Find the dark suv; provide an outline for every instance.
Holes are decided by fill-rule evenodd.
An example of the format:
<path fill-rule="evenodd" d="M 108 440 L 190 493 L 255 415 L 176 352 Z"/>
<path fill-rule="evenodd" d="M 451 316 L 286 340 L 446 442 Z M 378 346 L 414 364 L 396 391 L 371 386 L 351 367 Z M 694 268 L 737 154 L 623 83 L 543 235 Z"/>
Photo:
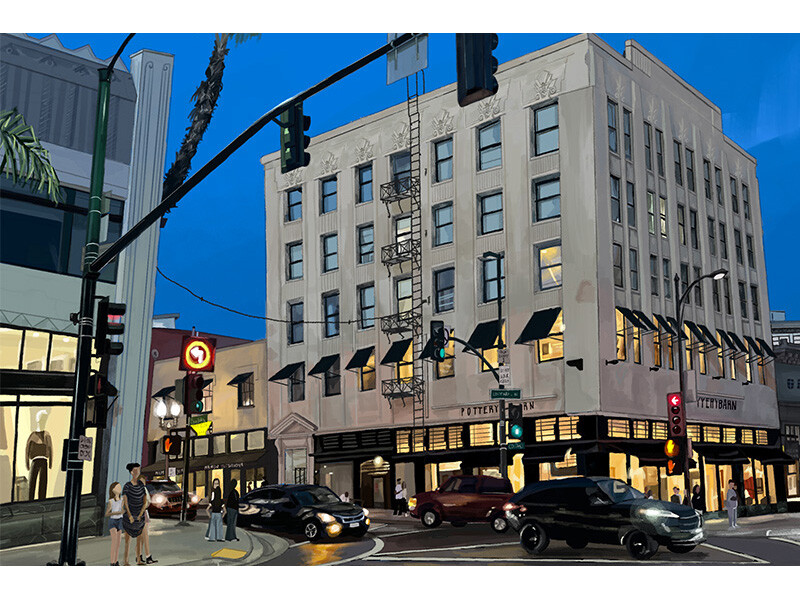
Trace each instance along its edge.
<path fill-rule="evenodd" d="M 584 548 L 588 543 L 623 544 L 634 558 L 646 559 L 655 554 L 660 544 L 677 553 L 689 552 L 705 540 L 701 518 L 693 508 L 679 504 L 649 499 L 622 481 L 605 477 L 575 477 L 528 485 L 512 497 L 504 507 L 510 526 L 520 533 L 520 543 L 531 555 L 545 551 L 550 539 L 564 540 L 572 548 Z"/>
<path fill-rule="evenodd" d="M 489 522 L 494 530 L 499 533 L 505 532 L 508 527 L 502 507 L 514 493 L 510 480 L 486 476 L 459 475 L 452 477 L 434 491 L 418 493 L 409 500 L 409 509 L 412 516 L 420 519 L 423 525 L 430 528 L 436 527 L 443 521 L 449 521 L 455 526 L 462 526 L 469 522 Z"/>

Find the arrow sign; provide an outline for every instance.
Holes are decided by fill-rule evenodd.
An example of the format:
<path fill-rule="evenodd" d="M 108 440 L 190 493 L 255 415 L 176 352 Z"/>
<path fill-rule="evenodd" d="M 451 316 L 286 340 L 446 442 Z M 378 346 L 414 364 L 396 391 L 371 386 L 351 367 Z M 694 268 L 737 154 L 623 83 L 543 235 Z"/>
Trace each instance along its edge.
<path fill-rule="evenodd" d="M 193 424 L 190 425 L 195 432 L 198 436 L 205 436 L 212 424 L 211 420 L 206 422 Z"/>

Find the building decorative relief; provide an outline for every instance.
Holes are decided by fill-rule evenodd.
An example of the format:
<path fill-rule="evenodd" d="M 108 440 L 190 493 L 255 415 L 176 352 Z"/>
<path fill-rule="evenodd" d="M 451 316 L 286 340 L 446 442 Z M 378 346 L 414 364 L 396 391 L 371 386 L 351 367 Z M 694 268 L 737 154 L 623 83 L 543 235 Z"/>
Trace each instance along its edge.
<path fill-rule="evenodd" d="M 683 119 L 681 119 L 678 125 L 678 129 L 677 136 L 680 141 L 685 145 L 688 141 L 688 129 Z"/>
<path fill-rule="evenodd" d="M 647 118 L 649 122 L 656 124 L 658 116 L 657 103 L 655 98 L 649 98 L 648 105 Z"/>
<path fill-rule="evenodd" d="M 408 124 L 404 124 L 401 129 L 392 133 L 393 146 L 393 150 L 402 149 L 408 147 L 410 143 L 410 133 Z"/>
<path fill-rule="evenodd" d="M 713 143 L 710 139 L 707 139 L 705 145 L 705 154 L 711 162 L 716 162 L 716 151 L 715 147 Z"/>
<path fill-rule="evenodd" d="M 320 175 L 324 175 L 338 171 L 338 166 L 339 158 L 335 156 L 330 151 L 321 161 L 320 171 Z"/>
<path fill-rule="evenodd" d="M 534 100 L 541 100 L 548 99 L 550 98 L 558 93 L 558 78 L 549 71 L 547 69 L 536 75 L 534 85 L 535 93 Z"/>
<path fill-rule="evenodd" d="M 614 97 L 619 102 L 623 102 L 625 93 L 625 88 L 622 77 L 620 75 L 616 75 L 615 78 L 616 88 L 615 86 Z"/>
<path fill-rule="evenodd" d="M 356 162 L 359 163 L 365 162 L 374 158 L 374 145 L 370 141 L 365 138 L 363 138 L 361 143 L 356 146 L 354 150 L 354 154 Z"/>
<path fill-rule="evenodd" d="M 290 187 L 298 185 L 302 182 L 305 169 L 301 167 L 292 171 L 284 175 L 284 187 Z"/>
<path fill-rule="evenodd" d="M 502 112 L 503 104 L 499 96 L 496 94 L 480 102 L 478 106 L 478 121 L 490 119 Z"/>
<path fill-rule="evenodd" d="M 453 125 L 454 117 L 445 109 L 442 110 L 438 117 L 434 117 L 432 121 L 433 136 L 438 136 L 450 133 L 454 130 L 454 123 Z"/>

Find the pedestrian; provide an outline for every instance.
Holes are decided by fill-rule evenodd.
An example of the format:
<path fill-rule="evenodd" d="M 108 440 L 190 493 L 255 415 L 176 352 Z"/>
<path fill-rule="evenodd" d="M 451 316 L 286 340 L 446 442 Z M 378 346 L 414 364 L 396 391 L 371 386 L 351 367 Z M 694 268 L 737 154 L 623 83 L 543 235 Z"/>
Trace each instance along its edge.
<path fill-rule="evenodd" d="M 695 485 L 692 492 L 691 502 L 691 506 L 697 511 L 701 513 L 701 514 L 705 512 L 705 506 L 704 499 L 701 493 L 701 489 L 699 485 Z"/>
<path fill-rule="evenodd" d="M 689 489 L 685 490 L 682 504 L 686 506 L 690 506 L 690 494 Z"/>
<path fill-rule="evenodd" d="M 340 500 L 347 503 L 351 502 L 348 491 L 345 491 L 344 493 L 340 495 Z"/>
<path fill-rule="evenodd" d="M 236 488 L 238 480 L 232 479 L 230 490 L 225 504 L 227 525 L 226 531 L 225 540 L 230 541 L 234 540 L 239 541 L 237 534 L 236 527 L 238 515 L 239 503 L 239 494 Z"/>
<path fill-rule="evenodd" d="M 645 491 L 645 499 L 653 499 L 653 495 L 651 490 L 648 487 Z"/>
<path fill-rule="evenodd" d="M 148 504 L 145 486 L 139 480 L 141 465 L 134 462 L 125 466 L 131 474 L 131 481 L 127 482 L 123 487 L 122 493 L 125 500 L 124 507 L 127 514 L 127 519 L 123 519 L 123 527 L 125 535 L 124 565 L 129 566 L 128 558 L 130 539 L 135 537 L 136 541 L 135 553 L 138 565 L 146 564 L 141 560 L 142 544 L 143 540 L 142 533 L 145 525 L 144 514 Z"/>
<path fill-rule="evenodd" d="M 209 503 L 205 510 L 210 518 L 207 532 L 205 538 L 209 541 L 224 541 L 222 535 L 222 517 L 225 511 L 225 507 L 223 501 L 219 478 L 213 479 L 213 486 L 209 498 Z"/>
<path fill-rule="evenodd" d="M 145 560 L 144 556 L 140 556 L 140 559 L 147 564 L 153 564 L 159 562 L 152 557 L 150 552 L 149 539 L 149 525 L 150 521 L 149 516 L 149 508 L 146 508 L 144 514 L 144 518 L 145 522 L 142 535 L 143 535 L 143 541 L 144 551 L 148 557 Z M 148 507 L 151 503 L 151 499 L 144 475 L 140 475 L 139 478 L 140 482 L 145 486 L 145 492 Z"/>
<path fill-rule="evenodd" d="M 726 506 L 728 514 L 729 526 L 730 529 L 738 528 L 737 521 L 738 499 L 734 481 L 731 478 L 728 483 L 729 487 L 726 494 Z"/>
<path fill-rule="evenodd" d="M 406 483 L 405 481 L 402 481 L 402 487 L 401 508 L 400 512 L 403 516 L 408 516 L 408 495 Z"/>
<path fill-rule="evenodd" d="M 109 498 L 105 515 L 109 517 L 109 529 L 112 543 L 110 557 L 110 566 L 119 566 L 118 557 L 123 527 L 123 516 L 124 514 L 122 492 L 122 485 L 118 482 L 113 482 L 109 488 Z"/>
<path fill-rule="evenodd" d="M 681 503 L 680 495 L 680 491 L 678 487 L 673 487 L 673 494 L 670 499 L 670 503 L 671 502 L 679 504 Z"/>
<path fill-rule="evenodd" d="M 397 478 L 395 489 L 394 498 L 394 508 L 393 515 L 400 515 L 400 507 L 402 496 L 402 491 L 401 478 Z"/>

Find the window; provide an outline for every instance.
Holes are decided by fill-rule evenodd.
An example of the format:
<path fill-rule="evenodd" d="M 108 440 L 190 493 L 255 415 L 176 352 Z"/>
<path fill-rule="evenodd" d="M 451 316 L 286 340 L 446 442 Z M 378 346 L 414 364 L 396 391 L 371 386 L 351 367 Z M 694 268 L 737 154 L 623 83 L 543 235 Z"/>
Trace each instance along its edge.
<path fill-rule="evenodd" d="M 728 259 L 728 249 L 727 244 L 726 231 L 724 223 L 719 223 L 720 250 L 720 257 L 723 259 Z"/>
<path fill-rule="evenodd" d="M 441 362 L 436 362 L 436 378 L 441 379 L 455 376 L 455 371 L 454 367 L 455 363 L 455 340 L 450 339 L 445 348 L 445 359 Z"/>
<path fill-rule="evenodd" d="M 628 110 L 623 108 L 623 123 L 624 145 L 624 150 L 625 158 L 632 161 L 632 137 L 631 116 L 631 112 Z"/>
<path fill-rule="evenodd" d="M 712 299 L 713 307 L 716 312 L 720 312 L 721 309 L 720 306 L 719 281 L 715 279 L 712 279 Z"/>
<path fill-rule="evenodd" d="M 705 199 L 712 200 L 711 183 L 711 172 L 710 162 L 704 158 L 703 163 L 704 189 Z"/>
<path fill-rule="evenodd" d="M 667 238 L 667 199 L 662 196 L 659 198 L 660 202 L 660 225 L 661 237 L 665 239 Z"/>
<path fill-rule="evenodd" d="M 690 230 L 691 244 L 692 248 L 696 250 L 699 249 L 698 224 L 697 226 L 697 211 L 690 208 Z"/>
<path fill-rule="evenodd" d="M 557 104 L 552 104 L 541 108 L 534 109 L 534 124 L 533 149 L 536 156 L 551 152 L 558 150 L 558 108 Z"/>
<path fill-rule="evenodd" d="M 702 289 L 699 284 L 694 287 L 695 297 L 695 303 L 697 307 L 702 307 Z M 700 267 L 693 267 L 694 273 L 694 279 L 699 280 L 701 276 L 701 271 Z"/>
<path fill-rule="evenodd" d="M 608 432 L 608 436 L 614 438 L 630 438 L 630 422 L 626 419 L 609 419 L 607 424 Z"/>
<path fill-rule="evenodd" d="M 685 207 L 679 203 L 677 206 L 677 215 L 679 231 L 679 241 L 681 245 L 686 245 L 685 217 Z"/>
<path fill-rule="evenodd" d="M 289 344 L 301 343 L 304 341 L 303 328 L 303 319 L 304 305 L 303 301 L 288 302 L 289 323 L 287 323 L 287 336 Z"/>
<path fill-rule="evenodd" d="M 653 335 L 654 363 L 654 367 L 662 367 L 662 350 L 663 344 L 662 337 L 662 333 L 660 325 L 659 325 Z"/>
<path fill-rule="evenodd" d="M 496 338 L 492 346 L 484 350 L 481 350 L 481 354 L 485 360 L 495 368 L 497 368 L 499 364 L 498 357 L 499 340 Z M 506 325 L 503 321 L 501 328 L 501 336 L 503 341 L 504 347 L 508 347 L 506 343 Z M 481 372 L 489 371 L 489 369 L 481 360 Z"/>
<path fill-rule="evenodd" d="M 659 296 L 659 285 L 658 262 L 658 256 L 650 254 L 650 265 L 651 287 L 651 295 L 655 296 Z"/>
<path fill-rule="evenodd" d="M 412 234 L 411 229 L 411 215 L 396 218 L 394 222 L 395 236 L 395 243 L 401 243 L 411 239 Z"/>
<path fill-rule="evenodd" d="M 563 338 L 564 332 L 563 311 L 561 311 L 558 316 L 546 338 L 538 340 L 538 359 L 540 363 L 563 358 Z"/>
<path fill-rule="evenodd" d="M 652 126 L 648 123 L 644 121 L 644 134 L 645 156 L 645 165 L 647 170 L 652 170 Z"/>
<path fill-rule="evenodd" d="M 392 182 L 394 183 L 395 193 L 401 193 L 408 192 L 411 188 L 411 165 L 410 152 L 406 151 L 391 156 L 390 160 L 392 173 Z"/>
<path fill-rule="evenodd" d="M 498 192 L 493 194 L 479 197 L 478 201 L 479 207 L 479 218 L 480 226 L 479 235 L 487 234 L 503 230 L 503 216 L 502 193 Z"/>
<path fill-rule="evenodd" d="M 454 267 L 443 269 L 434 272 L 435 308 L 436 313 L 448 311 L 454 309 Z"/>
<path fill-rule="evenodd" d="M 611 215 L 613 222 L 621 223 L 620 189 L 620 179 L 611 175 L 610 180 Z"/>
<path fill-rule="evenodd" d="M 505 297 L 504 257 L 499 260 L 500 270 L 498 274 L 498 261 L 493 258 L 481 260 L 482 280 L 482 301 L 485 303 L 498 299 L 498 285 L 501 299 Z"/>
<path fill-rule="evenodd" d="M 756 445 L 768 445 L 768 435 L 766 430 L 755 430 L 756 440 Z"/>
<path fill-rule="evenodd" d="M 438 142 L 434 144 L 435 166 L 435 182 L 441 182 L 452 179 L 453 175 L 453 138 L 449 138 Z"/>
<path fill-rule="evenodd" d="M 686 335 L 685 354 L 685 368 L 690 371 L 693 370 L 693 348 L 697 341 L 693 334 L 689 328 L 688 325 L 684 325 L 684 334 Z"/>
<path fill-rule="evenodd" d="M 667 351 L 668 367 L 671 371 L 675 369 L 675 343 L 676 339 L 675 336 L 669 335 L 667 338 Z"/>
<path fill-rule="evenodd" d="M 624 287 L 623 270 L 623 265 L 622 246 L 617 243 L 612 244 L 613 256 L 613 277 L 615 286 L 620 287 Z"/>
<path fill-rule="evenodd" d="M 551 179 L 544 181 L 534 182 L 534 221 L 541 221 L 560 216 L 560 179 Z"/>
<path fill-rule="evenodd" d="M 552 246 L 539 248 L 539 283 L 541 291 L 561 286 L 562 276 L 561 244 Z"/>
<path fill-rule="evenodd" d="M 285 222 L 291 222 L 302 218 L 302 193 L 301 188 L 290 190 L 286 192 L 286 205 Z"/>
<path fill-rule="evenodd" d="M 633 291 L 639 291 L 638 256 L 637 250 L 633 249 L 629 249 L 629 254 L 631 289 Z"/>
<path fill-rule="evenodd" d="M 324 328 L 324 337 L 334 337 L 339 335 L 339 292 L 333 292 L 323 296 L 323 312 L 325 321 Z"/>
<path fill-rule="evenodd" d="M 635 190 L 633 182 L 626 182 L 627 218 L 627 223 L 629 227 L 636 227 L 635 195 Z"/>
<path fill-rule="evenodd" d="M 338 269 L 338 234 L 330 234 L 322 237 L 323 265 L 323 273 Z"/>
<path fill-rule="evenodd" d="M 681 263 L 680 268 L 681 294 L 685 293 L 688 287 L 689 283 L 689 267 L 687 263 Z"/>
<path fill-rule="evenodd" d="M 374 262 L 374 227 L 372 223 L 358 227 L 358 264 L 366 264 Z"/>
<path fill-rule="evenodd" d="M 787 382 L 786 383 L 787 385 L 787 389 L 794 389 L 794 379 L 790 378 L 787 378 Z"/>
<path fill-rule="evenodd" d="M 501 166 L 502 161 L 500 121 L 495 122 L 482 127 L 478 131 L 478 143 L 479 155 L 478 170 L 483 170 Z"/>
<path fill-rule="evenodd" d="M 495 441 L 494 436 L 494 423 L 483 423 L 479 424 L 471 424 L 469 427 L 469 437 L 471 446 L 489 446 L 494 445 Z M 466 478 L 462 479 L 457 479 L 453 480 L 456 484 L 460 483 L 459 491 L 464 492 L 474 492 L 476 484 L 475 478 Z M 452 491 L 456 491 L 454 488 Z"/>
<path fill-rule="evenodd" d="M 411 277 L 395 280 L 395 294 L 398 313 L 405 313 L 412 310 L 413 306 L 412 301 L 412 281 Z"/>
<path fill-rule="evenodd" d="M 663 132 L 657 129 L 656 130 L 656 152 L 658 172 L 659 176 L 664 176 L 665 172 L 664 167 L 663 140 Z"/>
<path fill-rule="evenodd" d="M 725 354 L 725 346 L 721 335 L 718 331 L 716 335 L 717 339 L 718 347 L 717 352 L 719 377 L 720 375 L 723 379 L 726 375 L 725 360 L 724 352 Z M 714 280 L 715 284 L 718 281 Z"/>
<path fill-rule="evenodd" d="M 749 190 L 746 184 L 742 183 L 742 196 L 744 215 L 745 219 L 750 220 L 750 207 Z"/>
<path fill-rule="evenodd" d="M 758 292 L 758 288 L 754 285 L 750 285 L 751 295 L 751 302 L 752 306 L 753 318 L 756 321 L 760 321 L 760 314 Z"/>
<path fill-rule="evenodd" d="M 376 387 L 375 354 L 373 350 L 365 366 L 361 367 L 359 375 L 360 385 L 360 391 L 374 390 Z"/>
<path fill-rule="evenodd" d="M 729 278 L 725 278 L 721 281 L 723 281 L 726 310 L 726 314 L 732 315 L 732 306 L 730 288 L 730 283 Z"/>
<path fill-rule="evenodd" d="M 303 265 L 302 242 L 296 242 L 287 244 L 286 249 L 287 270 L 286 274 L 287 280 L 301 279 L 303 276 Z"/>
<path fill-rule="evenodd" d="M 682 165 L 682 149 L 681 144 L 677 141 L 673 140 L 674 164 L 674 168 L 676 184 L 682 186 L 683 184 L 683 179 L 682 174 L 683 170 Z"/>
<path fill-rule="evenodd" d="M 436 205 L 433 209 L 434 231 L 433 246 L 439 246 L 453 242 L 453 207 L 451 203 Z"/>
<path fill-rule="evenodd" d="M 635 364 L 641 364 L 641 329 L 638 327 L 632 327 L 632 335 L 633 359 Z"/>
<path fill-rule="evenodd" d="M 655 210 L 655 196 L 654 192 L 648 190 L 647 193 L 648 226 L 648 232 L 651 234 L 655 234 L 656 223 Z"/>
<path fill-rule="evenodd" d="M 608 121 L 609 150 L 614 153 L 618 153 L 617 128 L 617 104 L 609 99 L 607 103 Z"/>
<path fill-rule="evenodd" d="M 238 408 L 249 407 L 254 406 L 254 380 L 252 372 L 247 378 L 237 384 L 237 400 Z"/>
<path fill-rule="evenodd" d="M 324 395 L 327 396 L 339 395 L 341 392 L 340 357 L 337 357 L 335 361 L 328 370 L 324 372 Z"/>
<path fill-rule="evenodd" d="M 303 363 L 289 378 L 289 402 L 301 401 L 305 400 L 305 366 Z"/>
<path fill-rule="evenodd" d="M 721 169 L 719 167 L 715 167 L 715 185 L 717 197 L 718 204 L 723 205 L 724 202 L 722 190 L 722 185 L 721 181 L 722 175 Z"/>
<path fill-rule="evenodd" d="M 743 264 L 743 255 L 742 240 L 741 233 L 739 229 L 734 229 L 734 239 L 735 243 L 736 259 L 738 264 Z"/>
<path fill-rule="evenodd" d="M 691 191 L 696 191 L 695 186 L 694 161 L 694 154 L 692 150 L 688 148 L 685 148 L 686 158 L 686 178 L 687 188 Z"/>
<path fill-rule="evenodd" d="M 746 288 L 744 282 L 739 282 L 738 284 L 741 315 L 743 319 L 748 319 L 748 312 L 746 292 Z"/>
<path fill-rule="evenodd" d="M 556 441 L 556 418 L 537 418 L 535 421 L 535 441 L 537 442 Z"/>
<path fill-rule="evenodd" d="M 358 193 L 356 201 L 359 204 L 367 203 L 373 201 L 373 172 L 372 165 L 370 164 L 358 168 Z"/>
<path fill-rule="evenodd" d="M 747 261 L 750 268 L 755 268 L 754 256 L 753 239 L 751 235 L 746 235 L 746 241 Z"/>
<path fill-rule="evenodd" d="M 710 245 L 710 252 L 712 256 L 716 256 L 716 228 L 714 220 L 708 216 L 707 224 L 709 247 Z"/>
<path fill-rule="evenodd" d="M 335 177 L 321 181 L 320 215 L 330 212 L 335 211 L 337 207 L 337 181 Z"/>
<path fill-rule="evenodd" d="M 733 212 L 739 214 L 739 207 L 737 189 L 737 182 L 735 178 L 731 177 L 730 179 L 731 195 L 731 201 Z"/>
<path fill-rule="evenodd" d="M 668 299 L 671 298 L 671 275 L 670 260 L 666 258 L 662 260 L 663 273 L 662 274 L 663 278 L 664 290 L 664 297 Z"/>
<path fill-rule="evenodd" d="M 375 318 L 375 290 L 374 283 L 358 287 L 359 309 L 359 328 L 364 329 L 373 327 Z"/>
<path fill-rule="evenodd" d="M 720 435 L 720 427 L 712 426 L 704 426 L 704 442 L 711 443 L 719 443 L 721 438 Z"/>

